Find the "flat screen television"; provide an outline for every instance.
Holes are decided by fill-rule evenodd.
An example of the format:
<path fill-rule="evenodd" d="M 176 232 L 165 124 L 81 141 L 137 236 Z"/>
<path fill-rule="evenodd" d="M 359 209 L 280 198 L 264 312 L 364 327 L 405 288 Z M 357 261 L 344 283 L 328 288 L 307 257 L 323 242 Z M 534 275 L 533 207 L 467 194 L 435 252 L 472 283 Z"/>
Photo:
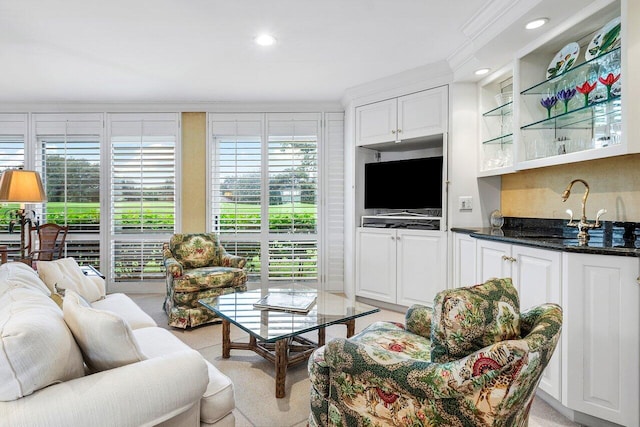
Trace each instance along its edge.
<path fill-rule="evenodd" d="M 434 157 L 372 163 L 365 164 L 364 183 L 365 190 L 364 203 L 366 209 L 398 209 L 402 210 L 415 209 L 442 209 L 443 156 Z"/>

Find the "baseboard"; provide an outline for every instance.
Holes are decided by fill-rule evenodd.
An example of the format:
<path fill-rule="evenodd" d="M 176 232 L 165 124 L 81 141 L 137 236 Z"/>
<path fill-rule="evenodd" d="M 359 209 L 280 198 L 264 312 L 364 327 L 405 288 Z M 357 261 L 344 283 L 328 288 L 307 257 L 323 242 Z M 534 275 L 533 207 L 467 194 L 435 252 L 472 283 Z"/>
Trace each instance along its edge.
<path fill-rule="evenodd" d="M 538 389 L 535 395 L 547 403 L 555 410 L 571 421 L 588 427 L 625 427 L 618 424 L 570 409 L 566 407 L 553 397 L 540 389 Z"/>
<path fill-rule="evenodd" d="M 358 296 L 357 295 L 356 300 L 369 305 L 387 310 L 393 311 L 399 313 L 405 313 L 408 309 L 408 307 L 376 300 Z"/>

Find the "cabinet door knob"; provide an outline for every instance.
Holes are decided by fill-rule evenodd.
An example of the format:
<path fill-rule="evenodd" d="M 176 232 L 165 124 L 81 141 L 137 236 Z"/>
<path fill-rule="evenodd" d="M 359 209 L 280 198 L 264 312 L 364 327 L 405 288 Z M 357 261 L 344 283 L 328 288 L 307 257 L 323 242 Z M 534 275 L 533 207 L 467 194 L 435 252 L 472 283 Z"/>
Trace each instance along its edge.
<path fill-rule="evenodd" d="M 636 280 L 639 285 L 640 283 L 640 278 L 639 276 Z"/>
<path fill-rule="evenodd" d="M 401 129 L 397 129 L 398 134 L 399 133 L 402 133 L 402 130 Z"/>
<path fill-rule="evenodd" d="M 502 258 L 503 262 L 504 261 L 516 262 L 517 261 L 516 258 L 509 256 L 503 255 Z"/>
<path fill-rule="evenodd" d="M 394 134 L 396 133 L 396 130 L 392 130 L 391 133 Z"/>

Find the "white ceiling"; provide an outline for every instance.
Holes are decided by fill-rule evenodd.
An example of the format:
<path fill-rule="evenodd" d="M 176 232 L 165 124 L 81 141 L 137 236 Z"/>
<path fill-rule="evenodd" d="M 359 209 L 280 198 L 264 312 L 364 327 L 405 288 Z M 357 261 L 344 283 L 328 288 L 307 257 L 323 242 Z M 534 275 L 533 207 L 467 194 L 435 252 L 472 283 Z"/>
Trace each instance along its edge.
<path fill-rule="evenodd" d="M 522 46 L 523 40 L 515 36 L 503 40 L 506 48 L 486 49 L 501 31 L 524 20 L 545 5 L 554 4 L 568 13 L 573 5 L 585 4 L 585 0 L 445 0 L 91 0 L 0 0 L 0 102 L 111 102 L 338 101 L 348 88 L 428 64 L 446 60 L 459 80 L 469 79 L 474 67 L 503 65 L 510 58 L 515 42 Z M 279 41 L 274 47 L 262 48 L 253 43 L 253 37 L 264 31 L 271 32 Z M 485 52 L 480 58 L 474 55 L 484 48 Z"/>

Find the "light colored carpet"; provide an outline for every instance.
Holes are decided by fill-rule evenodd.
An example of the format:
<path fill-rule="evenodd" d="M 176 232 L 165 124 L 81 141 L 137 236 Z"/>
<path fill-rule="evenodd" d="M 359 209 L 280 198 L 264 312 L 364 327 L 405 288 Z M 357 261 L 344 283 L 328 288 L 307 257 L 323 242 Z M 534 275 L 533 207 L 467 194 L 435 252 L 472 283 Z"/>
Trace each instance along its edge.
<path fill-rule="evenodd" d="M 286 396 L 281 399 L 275 399 L 275 368 L 272 364 L 253 352 L 240 350 L 232 350 L 230 359 L 221 358 L 221 324 L 212 324 L 188 330 L 181 330 L 168 327 L 166 314 L 162 310 L 163 294 L 131 294 L 132 299 L 162 327 L 170 330 L 185 343 L 198 351 L 217 368 L 231 378 L 235 386 L 236 402 L 236 426 L 241 427 L 299 427 L 306 426 L 309 409 L 309 389 L 310 385 L 306 369 L 306 363 L 290 368 L 287 373 Z M 536 398 L 533 404 L 528 427 L 546 427 L 550 426 L 573 427 L 578 425 L 568 420 L 540 399 Z M 404 322 L 404 314 L 386 310 L 356 320 L 356 333 L 374 321 L 385 320 Z M 326 333 L 327 340 L 336 337 L 344 336 L 346 329 L 342 324 L 328 327 Z M 248 334 L 233 325 L 231 331 L 233 340 L 245 339 Z"/>

